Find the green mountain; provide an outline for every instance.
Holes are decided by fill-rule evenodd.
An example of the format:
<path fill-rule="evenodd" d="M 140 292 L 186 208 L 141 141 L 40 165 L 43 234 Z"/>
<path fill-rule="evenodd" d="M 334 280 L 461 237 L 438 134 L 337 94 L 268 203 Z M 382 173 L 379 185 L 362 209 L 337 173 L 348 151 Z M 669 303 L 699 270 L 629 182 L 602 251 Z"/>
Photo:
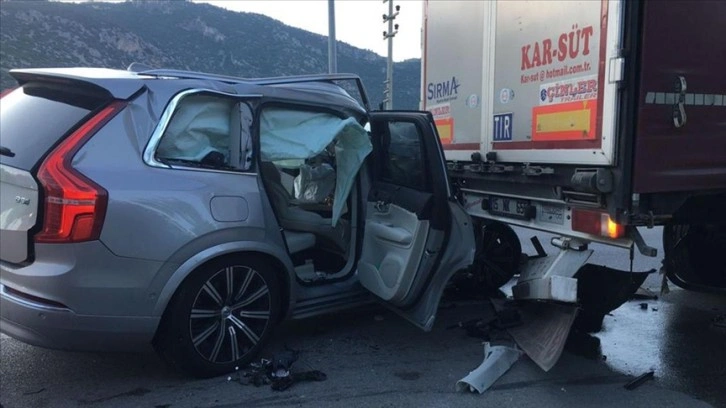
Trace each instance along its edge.
<path fill-rule="evenodd" d="M 132 62 L 140 62 L 153 67 L 190 70 L 251 78 L 328 72 L 327 37 L 288 26 L 276 20 L 259 14 L 235 12 L 209 5 L 180 1 L 129 1 L 122 3 L 91 2 L 78 4 L 41 1 L 0 1 L 0 84 L 3 90 L 16 84 L 8 74 L 11 68 L 89 66 L 126 69 Z M 386 60 L 377 54 L 338 42 L 338 72 L 355 73 L 362 78 L 374 107 L 382 100 L 386 66 Z M 416 59 L 394 64 L 394 106 L 398 109 L 417 109 L 420 93 L 420 60 Z"/>

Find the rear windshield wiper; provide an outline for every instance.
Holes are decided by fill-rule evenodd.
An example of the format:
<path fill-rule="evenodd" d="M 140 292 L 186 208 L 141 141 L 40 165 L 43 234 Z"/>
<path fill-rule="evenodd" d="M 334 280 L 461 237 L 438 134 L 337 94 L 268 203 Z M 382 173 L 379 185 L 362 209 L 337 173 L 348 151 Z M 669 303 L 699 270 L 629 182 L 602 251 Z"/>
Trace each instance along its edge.
<path fill-rule="evenodd" d="M 15 157 L 15 153 L 10 150 L 10 149 L 6 147 L 0 146 L 0 155 L 11 157 Z"/>

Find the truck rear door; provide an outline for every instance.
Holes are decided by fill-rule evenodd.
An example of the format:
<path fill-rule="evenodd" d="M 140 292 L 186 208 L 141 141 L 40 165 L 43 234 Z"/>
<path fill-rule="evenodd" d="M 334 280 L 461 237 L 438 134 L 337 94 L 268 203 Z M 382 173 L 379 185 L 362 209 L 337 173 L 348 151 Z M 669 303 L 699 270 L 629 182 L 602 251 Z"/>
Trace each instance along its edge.
<path fill-rule="evenodd" d="M 644 2 L 640 40 L 640 67 L 633 181 L 634 192 L 645 193 L 672 191 L 706 190 L 726 187 L 726 93 L 726 79 L 721 68 L 726 54 L 726 38 L 723 34 L 726 17 L 726 1 L 669 1 L 665 3 L 653 0 Z"/>

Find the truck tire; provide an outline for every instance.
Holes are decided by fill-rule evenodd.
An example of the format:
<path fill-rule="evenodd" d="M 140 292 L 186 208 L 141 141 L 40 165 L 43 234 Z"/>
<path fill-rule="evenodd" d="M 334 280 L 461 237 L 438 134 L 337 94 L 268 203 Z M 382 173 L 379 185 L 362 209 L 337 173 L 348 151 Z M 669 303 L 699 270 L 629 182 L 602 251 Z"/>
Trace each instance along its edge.
<path fill-rule="evenodd" d="M 267 264 L 253 257 L 245 256 L 229 256 L 209 262 L 191 274 L 181 285 L 171 300 L 162 319 L 154 344 L 158 354 L 174 368 L 188 375 L 203 378 L 224 374 L 250 362 L 260 350 L 268 338 L 281 313 L 280 287 L 277 275 Z"/>
<path fill-rule="evenodd" d="M 689 290 L 704 292 L 726 293 L 726 262 L 724 258 L 726 251 L 726 226 L 720 225 L 699 225 L 669 224 L 664 227 L 663 234 L 663 245 L 665 254 L 664 265 L 668 279 L 679 287 Z"/>
<path fill-rule="evenodd" d="M 486 222 L 479 226 L 476 236 L 477 249 L 474 266 L 474 273 L 481 285 L 488 290 L 496 290 L 511 280 L 518 271 L 522 257 L 521 244 L 517 235 L 512 228 L 502 222 Z"/>

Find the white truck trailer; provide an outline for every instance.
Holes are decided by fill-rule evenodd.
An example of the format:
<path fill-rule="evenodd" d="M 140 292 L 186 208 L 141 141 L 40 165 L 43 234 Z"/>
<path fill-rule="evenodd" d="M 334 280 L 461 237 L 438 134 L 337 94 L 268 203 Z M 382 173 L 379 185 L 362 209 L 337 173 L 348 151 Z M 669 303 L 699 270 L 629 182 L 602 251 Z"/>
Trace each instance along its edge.
<path fill-rule="evenodd" d="M 469 213 L 480 222 L 480 279 L 498 286 L 518 270 L 521 246 L 508 224 L 554 233 L 555 253 L 527 262 L 513 291 L 515 298 L 578 302 L 576 273 L 590 256 L 589 242 L 604 243 L 656 257 L 656 250 L 644 243 L 636 227 L 664 226 L 665 269 L 671 281 L 693 290 L 726 291 L 726 263 L 721 260 L 726 247 L 726 80 L 721 68 L 726 62 L 726 2 L 709 1 L 494 1 L 425 1 L 423 17 L 421 109 L 433 113 L 452 178 Z M 621 285 L 611 285 L 612 295 L 620 299 L 625 300 Z M 603 303 L 594 308 L 605 311 Z"/>

